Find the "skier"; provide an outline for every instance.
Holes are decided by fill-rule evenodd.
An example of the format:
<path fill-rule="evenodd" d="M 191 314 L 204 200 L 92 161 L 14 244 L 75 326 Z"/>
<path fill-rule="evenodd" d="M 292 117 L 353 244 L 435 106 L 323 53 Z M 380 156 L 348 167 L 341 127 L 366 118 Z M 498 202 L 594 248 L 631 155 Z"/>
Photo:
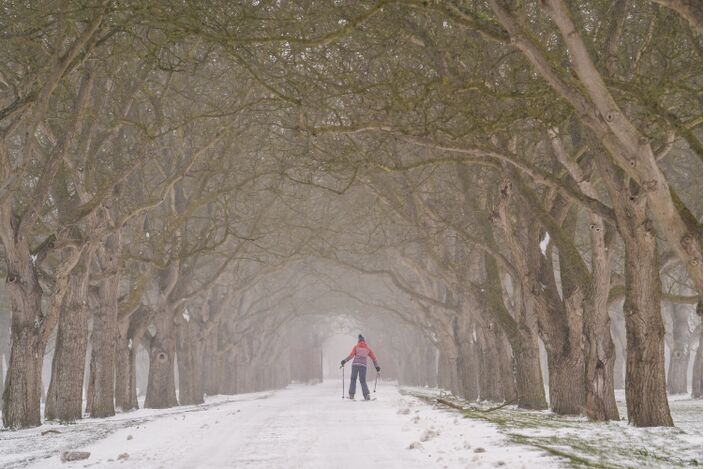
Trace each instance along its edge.
<path fill-rule="evenodd" d="M 358 334 L 358 343 L 353 348 L 349 356 L 341 361 L 341 368 L 345 363 L 353 358 L 352 367 L 351 380 L 349 390 L 349 398 L 354 399 L 356 387 L 356 382 L 358 375 L 361 385 L 363 394 L 365 400 L 370 400 L 369 391 L 366 381 L 367 361 L 367 357 L 371 358 L 374 364 L 377 374 L 381 369 L 374 353 L 366 343 L 362 334 Z"/>

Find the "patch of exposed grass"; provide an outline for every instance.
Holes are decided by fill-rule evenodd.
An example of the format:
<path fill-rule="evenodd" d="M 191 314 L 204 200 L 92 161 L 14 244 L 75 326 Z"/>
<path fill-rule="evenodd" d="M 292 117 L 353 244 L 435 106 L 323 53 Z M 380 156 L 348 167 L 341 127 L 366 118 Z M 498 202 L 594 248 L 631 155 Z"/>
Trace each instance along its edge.
<path fill-rule="evenodd" d="M 657 468 L 702 467 L 701 436 L 701 402 L 693 401 L 673 402 L 672 411 L 676 424 L 681 424 L 684 428 L 638 428 L 630 426 L 624 421 L 605 422 L 592 422 L 584 417 L 574 416 L 562 416 L 546 411 L 534 411 L 519 409 L 514 405 L 496 409 L 494 403 L 469 402 L 452 396 L 442 394 L 442 398 L 452 403 L 453 409 L 464 414 L 465 418 L 487 421 L 497 426 L 499 430 L 516 443 L 532 446 L 564 459 L 571 466 L 577 468 L 601 468 L 610 469 L 633 468 Z M 442 405 L 437 403 L 438 393 L 418 391 L 405 391 L 409 394 L 436 405 Z"/>

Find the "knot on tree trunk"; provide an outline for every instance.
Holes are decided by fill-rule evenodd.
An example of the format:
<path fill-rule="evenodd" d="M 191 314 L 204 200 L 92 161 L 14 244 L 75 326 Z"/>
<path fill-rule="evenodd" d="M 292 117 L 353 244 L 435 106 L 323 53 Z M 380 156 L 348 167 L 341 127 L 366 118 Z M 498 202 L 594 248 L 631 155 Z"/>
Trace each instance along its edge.
<path fill-rule="evenodd" d="M 501 198 L 506 199 L 510 199 L 510 198 L 512 194 L 512 183 L 511 181 L 507 179 L 503 179 L 499 185 L 500 193 Z"/>
<path fill-rule="evenodd" d="M 650 180 L 643 182 L 642 186 L 646 191 L 653 192 L 657 189 L 658 182 L 655 180 Z"/>

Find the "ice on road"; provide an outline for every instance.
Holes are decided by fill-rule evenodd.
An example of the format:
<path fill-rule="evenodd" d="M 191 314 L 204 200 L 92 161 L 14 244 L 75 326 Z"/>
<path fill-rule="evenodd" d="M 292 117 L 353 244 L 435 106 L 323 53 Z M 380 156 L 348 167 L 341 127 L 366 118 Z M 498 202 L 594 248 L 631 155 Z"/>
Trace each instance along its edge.
<path fill-rule="evenodd" d="M 206 407 L 201 411 L 191 406 L 188 411 L 149 414 L 149 418 L 130 426 L 119 428 L 108 436 L 83 446 L 60 447 L 92 453 L 86 461 L 59 463 L 59 450 L 47 458 L 36 460 L 27 467 L 38 468 L 75 467 L 108 468 L 294 468 L 359 469 L 382 468 L 428 468 L 537 467 L 546 468 L 562 466 L 561 461 L 537 450 L 510 442 L 489 423 L 462 418 L 456 413 L 433 407 L 413 397 L 401 395 L 397 387 L 389 385 L 380 386 L 374 402 L 342 400 L 340 382 L 328 382 L 318 385 L 293 385 L 284 390 L 247 396 L 242 394 Z M 43 439 L 62 438 L 62 434 L 46 434 Z M 155 411 L 141 410 L 133 413 L 136 418 L 140 413 Z M 86 420 L 79 425 L 91 424 Z"/>

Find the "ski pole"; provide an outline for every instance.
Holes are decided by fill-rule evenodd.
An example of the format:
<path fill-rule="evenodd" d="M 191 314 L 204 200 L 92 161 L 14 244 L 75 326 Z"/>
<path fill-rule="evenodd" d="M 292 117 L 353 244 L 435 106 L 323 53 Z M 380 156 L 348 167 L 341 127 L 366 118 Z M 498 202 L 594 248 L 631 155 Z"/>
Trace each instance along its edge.
<path fill-rule="evenodd" d="M 376 393 L 377 384 L 379 376 L 379 372 L 377 372 L 375 379 L 374 391 L 372 392 Z"/>
<path fill-rule="evenodd" d="M 344 375 L 344 365 L 341 365 L 342 373 L 342 399 L 344 399 L 345 380 Z"/>

